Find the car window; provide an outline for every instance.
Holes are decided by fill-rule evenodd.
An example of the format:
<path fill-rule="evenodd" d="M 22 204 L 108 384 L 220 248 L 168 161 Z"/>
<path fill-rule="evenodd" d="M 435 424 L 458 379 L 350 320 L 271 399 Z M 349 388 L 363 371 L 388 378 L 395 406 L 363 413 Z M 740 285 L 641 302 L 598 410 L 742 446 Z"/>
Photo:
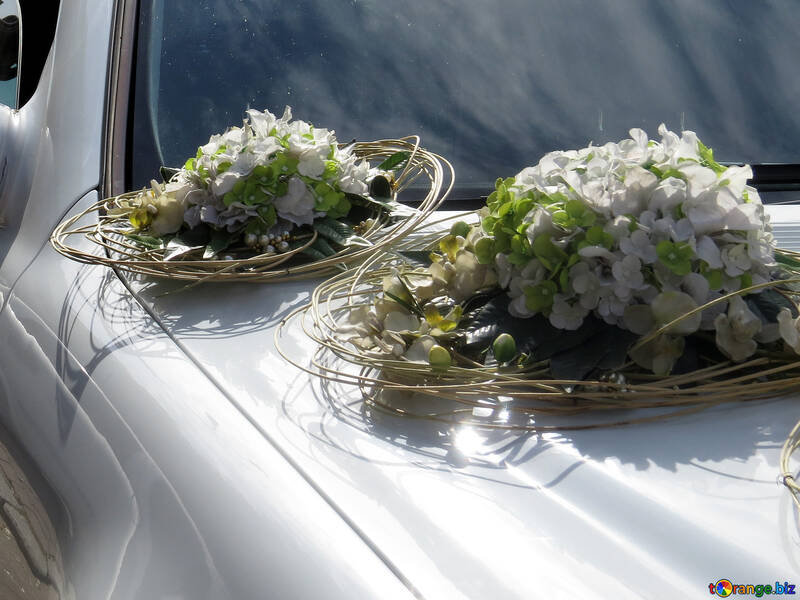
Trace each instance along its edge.
<path fill-rule="evenodd" d="M 537 0 L 411 0 L 401 3 L 378 0 L 198 0 L 190 3 L 143 0 L 137 62 L 132 184 L 142 185 L 156 174 L 160 162 L 178 166 L 214 133 L 240 121 L 247 106 L 279 113 L 290 104 L 296 117 L 336 130 L 339 139 L 374 139 L 419 133 L 426 147 L 451 159 L 457 171 L 457 196 L 490 189 L 497 176 L 510 176 L 551 151 L 620 140 L 631 127 L 642 127 L 653 137 L 662 121 L 672 130 L 693 129 L 714 149 L 718 161 L 761 163 L 800 163 L 800 118 L 796 109 L 800 88 L 795 59 L 800 55 L 800 14 L 794 1 L 708 0 Z"/>
<path fill-rule="evenodd" d="M 18 68 L 21 37 L 20 16 L 19 7 L 16 0 L 0 0 L 0 103 L 13 108 L 17 107 Z"/>

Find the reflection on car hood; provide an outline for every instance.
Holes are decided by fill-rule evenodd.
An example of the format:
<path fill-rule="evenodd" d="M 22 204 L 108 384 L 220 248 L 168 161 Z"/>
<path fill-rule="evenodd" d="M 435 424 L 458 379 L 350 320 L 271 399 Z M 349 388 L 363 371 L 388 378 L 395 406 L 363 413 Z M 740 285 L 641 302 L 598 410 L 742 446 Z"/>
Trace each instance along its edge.
<path fill-rule="evenodd" d="M 305 302 L 315 282 L 269 285 L 207 285 L 163 296 L 180 285 L 133 280 L 132 286 L 181 346 L 260 429 L 426 598 L 695 597 L 709 593 L 709 584 L 724 578 L 741 584 L 791 583 L 800 569 L 797 526 L 790 497 L 777 480 L 780 447 L 799 414 L 791 401 L 761 401 L 727 406 L 661 422 L 619 428 L 544 434 L 484 431 L 361 411 L 355 390 L 314 380 L 286 363 L 273 347 L 273 331 L 280 319 Z M 311 345 L 296 326 L 287 333 L 284 344 L 293 355 L 310 357 Z M 792 209 L 775 208 L 777 237 L 793 246 L 793 227 L 785 223 Z"/>

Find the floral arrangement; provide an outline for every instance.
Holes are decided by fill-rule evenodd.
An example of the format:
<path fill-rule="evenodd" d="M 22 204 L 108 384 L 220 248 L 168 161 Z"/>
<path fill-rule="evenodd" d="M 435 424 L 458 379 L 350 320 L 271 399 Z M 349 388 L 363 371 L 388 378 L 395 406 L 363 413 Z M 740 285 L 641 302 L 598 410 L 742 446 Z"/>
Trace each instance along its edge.
<path fill-rule="evenodd" d="M 121 258 L 116 264 L 134 271 L 183 278 L 260 280 L 277 277 L 318 275 L 375 251 L 377 246 L 398 241 L 419 225 L 422 219 L 444 199 L 442 191 L 450 164 L 419 147 L 418 138 L 339 145 L 333 131 L 293 119 L 289 106 L 280 119 L 268 111 L 249 110 L 243 125 L 212 136 L 180 169 L 161 169 L 165 182 L 151 181 L 151 187 L 104 201 L 87 212 L 101 212 L 100 228 L 73 228 L 77 218 L 64 223 L 53 235 L 53 244 L 63 255 L 98 263 L 64 242 L 68 236 L 82 233 Z M 418 211 L 397 203 L 396 193 L 422 174 L 431 180 L 431 189 Z"/>
<path fill-rule="evenodd" d="M 347 379 L 361 386 L 371 403 L 380 404 L 380 389 L 409 389 L 480 408 L 516 410 L 529 416 L 656 406 L 684 410 L 719 402 L 783 394 L 800 383 L 800 320 L 796 304 L 799 262 L 793 253 L 776 250 L 758 193 L 746 183 L 753 174 L 748 166 L 721 166 L 692 131 L 678 135 L 660 126 L 660 140 L 650 140 L 641 129 L 632 129 L 628 140 L 571 151 L 551 153 L 513 178 L 499 179 L 474 225 L 458 221 L 430 253 L 387 254 L 356 272 L 331 279 L 317 289 L 308 317 L 314 321 L 308 333 L 341 360 L 362 367 L 357 374 L 315 365 L 316 374 Z"/>

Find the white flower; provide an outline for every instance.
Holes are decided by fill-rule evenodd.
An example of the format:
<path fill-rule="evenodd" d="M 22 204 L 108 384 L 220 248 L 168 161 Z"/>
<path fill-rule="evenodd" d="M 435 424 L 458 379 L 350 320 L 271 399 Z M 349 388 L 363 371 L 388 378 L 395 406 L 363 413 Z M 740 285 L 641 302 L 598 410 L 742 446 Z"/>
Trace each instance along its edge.
<path fill-rule="evenodd" d="M 704 235 L 696 239 L 696 253 L 699 258 L 707 263 L 711 269 L 719 269 L 723 267 L 720 249 L 711 237 Z"/>
<path fill-rule="evenodd" d="M 579 262 L 572 267 L 569 275 L 572 288 L 575 293 L 578 294 L 580 305 L 589 310 L 596 308 L 600 299 L 601 282 L 597 275 L 592 271 L 587 263 L 583 262 Z"/>
<path fill-rule="evenodd" d="M 683 203 L 686 198 L 686 184 L 683 180 L 673 177 L 668 177 L 659 184 L 653 192 L 648 206 L 648 210 L 653 211 L 660 211 L 663 216 L 672 215 L 674 209 Z"/>
<path fill-rule="evenodd" d="M 578 253 L 581 257 L 588 258 L 602 258 L 610 262 L 614 262 L 619 259 L 615 254 L 604 247 L 597 245 L 591 245 L 589 246 L 585 246 L 579 249 Z"/>
<path fill-rule="evenodd" d="M 297 225 L 310 224 L 314 221 L 314 210 L 315 200 L 313 195 L 304 182 L 300 179 L 296 177 L 292 177 L 289 181 L 287 194 L 274 200 L 275 207 L 279 216 L 288 220 Z"/>
<path fill-rule="evenodd" d="M 628 216 L 618 216 L 604 225 L 604 232 L 612 236 L 617 243 L 622 239 L 628 237 L 630 233 L 630 226 L 632 222 Z"/>
<path fill-rule="evenodd" d="M 486 265 L 481 265 L 473 253 L 462 249 L 457 255 L 455 263 L 455 273 L 449 284 L 448 289 L 452 298 L 458 302 L 465 300 L 479 290 L 492 284 L 496 280 Z"/>
<path fill-rule="evenodd" d="M 639 258 L 634 255 L 627 255 L 621 260 L 612 264 L 612 273 L 617 282 L 630 289 L 641 289 L 644 285 L 644 276 L 641 269 L 642 264 Z M 629 294 L 620 294 L 616 294 L 622 298 Z"/>
<path fill-rule="evenodd" d="M 721 249 L 721 259 L 724 266 L 726 274 L 732 277 L 738 276 L 749 270 L 752 263 L 745 244 L 737 244 L 735 245 L 727 245 Z"/>
<path fill-rule="evenodd" d="M 383 324 L 385 330 L 397 332 L 413 332 L 419 329 L 420 323 L 418 318 L 406 312 L 398 310 L 395 310 L 388 313 L 384 319 Z"/>
<path fill-rule="evenodd" d="M 342 191 L 359 195 L 365 195 L 368 191 L 368 186 L 366 182 L 369 172 L 369 166 L 366 161 L 356 162 L 354 158 L 348 156 L 348 160 L 341 159 L 339 184 Z"/>
<path fill-rule="evenodd" d="M 610 324 L 617 324 L 623 316 L 627 305 L 627 301 L 619 298 L 610 287 L 603 287 L 601 291 L 600 297 L 597 308 L 597 313 L 605 321 Z"/>
<path fill-rule="evenodd" d="M 297 169 L 301 175 L 312 178 L 320 178 L 325 169 L 324 155 L 320 155 L 319 150 L 315 148 L 312 148 L 301 152 Z"/>
<path fill-rule="evenodd" d="M 255 155 L 249 152 L 243 152 L 237 156 L 235 160 L 229 168 L 222 174 L 216 177 L 211 183 L 210 189 L 216 195 L 221 197 L 232 189 L 236 182 L 250 174 L 257 163 L 257 159 Z"/>
<path fill-rule="evenodd" d="M 690 295 L 677 291 L 665 291 L 660 294 L 652 301 L 651 308 L 658 327 L 662 327 L 681 317 L 685 317 L 670 327 L 667 331 L 674 335 L 688 335 L 695 332 L 699 328 L 701 320 L 701 313 L 696 313 L 690 316 L 685 316 L 699 306 Z"/>
<path fill-rule="evenodd" d="M 513 270 L 513 266 L 509 261 L 507 255 L 503 253 L 497 253 L 495 257 L 495 265 L 498 277 L 498 282 L 501 288 L 506 288 L 509 286 Z"/>
<path fill-rule="evenodd" d="M 653 340 L 639 347 L 635 347 L 629 354 L 638 365 L 650 370 L 657 375 L 668 375 L 683 352 L 685 345 L 684 336 L 660 335 Z"/>
<path fill-rule="evenodd" d="M 630 237 L 620 239 L 620 248 L 625 254 L 637 256 L 644 264 L 651 264 L 657 261 L 658 258 L 655 246 L 646 232 L 641 229 L 637 229 L 631 233 Z"/>
<path fill-rule="evenodd" d="M 428 358 L 430 350 L 433 346 L 437 344 L 436 339 L 429 335 L 425 335 L 418 338 L 409 346 L 404 355 L 407 360 L 417 363 L 428 364 Z"/>
<path fill-rule="evenodd" d="M 628 169 L 624 179 L 625 187 L 622 194 L 616 194 L 611 204 L 611 211 L 614 216 L 629 214 L 639 214 L 644 207 L 647 206 L 648 199 L 658 184 L 658 178 L 651 172 L 637 165 L 634 165 Z"/>
<path fill-rule="evenodd" d="M 719 349 L 727 356 L 737 362 L 743 361 L 755 352 L 757 344 L 753 337 L 760 332 L 762 325 L 760 320 L 747 306 L 744 300 L 738 296 L 734 296 L 729 301 L 728 312 L 717 316 L 714 322 L 716 330 L 716 343 Z"/>
<path fill-rule="evenodd" d="M 789 347 L 793 349 L 795 353 L 800 354 L 800 317 L 793 319 L 788 308 L 782 308 L 778 314 L 777 321 L 779 326 L 780 336 Z"/>
<path fill-rule="evenodd" d="M 187 195 L 192 189 L 189 184 L 181 183 L 168 183 L 163 186 L 154 180 L 151 183 L 151 189 L 144 196 L 142 204 L 152 206 L 155 214 L 149 225 L 150 232 L 154 235 L 161 236 L 178 231 L 184 222 L 184 215 L 187 205 Z"/>
<path fill-rule="evenodd" d="M 534 312 L 527 308 L 526 302 L 526 298 L 523 294 L 513 298 L 508 306 L 508 311 L 511 316 L 518 318 L 527 318 L 533 316 Z"/>
<path fill-rule="evenodd" d="M 703 276 L 698 273 L 689 273 L 684 276 L 681 284 L 681 288 L 692 297 L 695 302 L 699 305 L 705 304 L 708 300 L 710 289 L 709 281 Z"/>
<path fill-rule="evenodd" d="M 557 329 L 575 330 L 580 327 L 589 310 L 583 307 L 578 303 L 569 303 L 563 294 L 557 293 L 554 297 L 552 310 L 548 318 L 551 324 Z"/>
<path fill-rule="evenodd" d="M 522 221 L 530 224 L 525 232 L 530 242 L 533 243 L 534 239 L 539 236 L 545 234 L 551 234 L 557 232 L 552 220 L 552 215 L 545 209 L 538 207 L 528 212 Z"/>

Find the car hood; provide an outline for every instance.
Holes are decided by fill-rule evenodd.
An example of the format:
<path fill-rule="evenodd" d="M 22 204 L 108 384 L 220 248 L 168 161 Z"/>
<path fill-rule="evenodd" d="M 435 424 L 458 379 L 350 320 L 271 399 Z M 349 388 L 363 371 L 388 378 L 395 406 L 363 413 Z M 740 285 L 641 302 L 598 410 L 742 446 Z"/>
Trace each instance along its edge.
<path fill-rule="evenodd" d="M 310 377 L 283 360 L 273 343 L 274 328 L 294 309 L 306 303 L 316 282 L 185 286 L 172 282 L 130 279 L 130 287 L 175 340 L 245 415 L 304 475 L 419 595 L 427 598 L 696 597 L 709 594 L 709 584 L 724 579 L 743 584 L 791 583 L 800 569 L 797 525 L 791 497 L 778 481 L 780 447 L 800 413 L 791 400 L 760 401 L 724 406 L 693 415 L 631 426 L 556 433 L 526 433 L 482 430 L 363 411 L 355 389 Z M 797 246 L 792 210 L 770 207 L 779 244 Z M 299 327 L 289 327 L 281 344 L 294 356 L 309 362 L 313 348 Z"/>

